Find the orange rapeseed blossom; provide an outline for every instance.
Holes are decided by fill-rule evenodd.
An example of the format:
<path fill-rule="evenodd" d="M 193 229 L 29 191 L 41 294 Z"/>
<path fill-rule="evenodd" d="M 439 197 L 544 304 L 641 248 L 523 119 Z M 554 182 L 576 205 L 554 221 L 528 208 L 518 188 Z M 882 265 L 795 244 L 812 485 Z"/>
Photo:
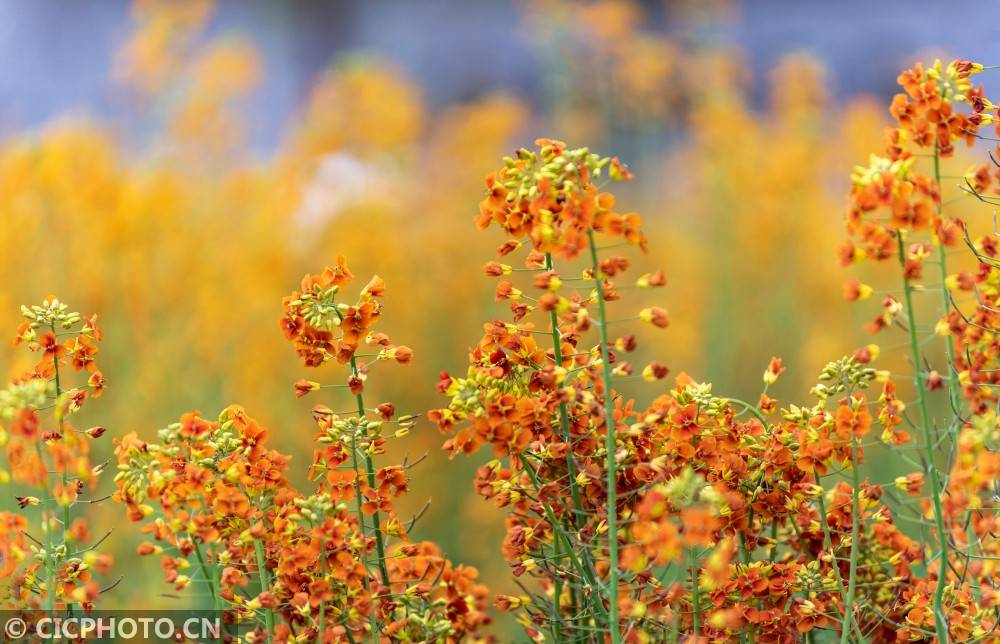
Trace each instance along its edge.
<path fill-rule="evenodd" d="M 885 156 L 872 156 L 868 166 L 854 169 L 847 222 L 850 239 L 839 252 L 844 265 L 866 258 L 898 262 L 900 285 L 882 299 L 882 309 L 867 328 L 874 332 L 899 327 L 905 331 L 916 401 L 909 414 L 894 385 L 885 384 L 879 413 L 883 443 L 899 445 L 910 439 L 907 422 L 919 438 L 923 470 L 895 478 L 895 487 L 918 500 L 933 558 L 923 576 L 908 579 L 902 595 L 905 606 L 880 615 L 887 620 L 873 633 L 911 642 L 933 636 L 939 641 L 990 638 L 998 623 L 991 601 L 996 570 L 982 563 L 998 556 L 1000 541 L 991 530 L 997 509 L 995 492 L 1000 455 L 983 447 L 997 438 L 997 401 L 1000 313 L 1000 274 L 995 231 L 974 233 L 976 221 L 961 221 L 951 214 L 955 200 L 973 199 L 995 206 L 996 159 L 958 175 L 957 195 L 942 194 L 949 185 L 945 164 L 960 140 L 971 147 L 980 140 L 996 140 L 980 132 L 987 126 L 1000 123 L 1000 114 L 981 86 L 973 86 L 971 77 L 986 70 L 981 64 L 958 60 L 945 65 L 938 61 L 927 67 L 919 63 L 897 77 L 903 92 L 894 97 L 889 111 L 897 123 L 885 133 Z M 866 431 L 872 421 L 852 402 L 837 409 L 838 433 L 844 435 Z M 937 301 L 937 321 L 923 321 L 915 296 L 925 291 Z M 844 289 L 847 300 L 866 300 L 873 290 L 852 279 Z M 949 264 L 963 259 L 947 251 L 964 245 L 973 264 L 970 270 L 950 272 Z M 862 554 L 852 545 L 849 588 L 857 589 Z M 921 337 L 926 327 L 945 340 L 938 354 Z M 936 399 L 946 413 L 943 422 L 931 410 Z M 950 453 L 948 472 L 940 468 L 940 453 Z M 880 538 L 888 538 L 884 523 L 875 523 Z M 842 622 L 865 619 L 864 609 Z M 962 302 L 965 292 L 975 295 Z M 898 547 L 898 535 L 890 535 Z"/>
<path fill-rule="evenodd" d="M 634 177 L 617 158 L 602 158 L 585 149 L 567 150 L 565 142 L 547 139 L 537 139 L 538 152 L 520 148 L 514 157 L 505 158 L 505 167 L 486 178 L 487 196 L 481 203 L 476 222 L 481 229 L 496 223 L 512 238 L 528 237 L 534 249 L 541 252 L 551 252 L 571 260 L 587 248 L 586 230 L 596 230 L 611 236 L 622 237 L 629 243 L 645 249 L 647 240 L 640 230 L 641 218 L 634 213 L 620 214 L 614 210 L 616 200 L 612 194 L 599 191 L 594 181 L 604 174 L 614 181 L 628 180 Z M 510 246 L 505 245 L 500 248 L 505 252 Z"/>
<path fill-rule="evenodd" d="M 103 591 L 98 578 L 109 576 L 112 558 L 96 549 L 104 539 L 94 539 L 82 509 L 101 500 L 95 494 L 101 466 L 93 466 L 90 459 L 90 441 L 98 439 L 107 431 L 101 426 L 78 430 L 71 418 L 82 409 L 90 397 L 97 398 L 106 384 L 95 360 L 102 337 L 95 315 L 86 321 L 53 295 L 38 305 L 20 307 L 24 320 L 14 337 L 14 346 L 25 344 L 40 360 L 28 371 L 14 378 L 0 393 L 0 446 L 4 446 L 8 468 L 0 468 L 0 480 L 30 487 L 33 492 L 13 497 L 25 514 L 0 513 L 0 574 L 8 590 L 3 597 L 3 605 L 9 609 L 60 611 L 77 607 L 90 611 Z M 113 588 L 118 582 L 103 583 L 105 589 Z M 41 511 L 37 515 L 26 510 L 36 507 Z"/>
<path fill-rule="evenodd" d="M 595 623 L 613 642 L 660 638 L 668 632 L 728 642 L 749 631 L 760 641 L 796 641 L 804 631 L 840 627 L 846 592 L 836 585 L 837 558 L 855 522 L 851 487 L 838 487 L 827 509 L 821 478 L 847 467 L 855 471 L 864 458 L 861 442 L 877 421 L 892 432 L 900 411 L 891 395 L 870 403 L 864 392 L 882 374 L 850 357 L 828 364 L 814 389 L 814 406 L 782 408 L 763 392 L 758 406 L 721 397 L 683 373 L 673 388 L 644 407 L 614 389 L 615 378 L 628 379 L 633 371 L 623 357 L 635 348 L 635 336 L 611 337 L 606 307 L 623 299 L 613 282 L 631 267 L 627 257 L 600 257 L 595 234 L 619 235 L 617 226 L 604 227 L 592 210 L 613 205 L 613 196 L 587 193 L 587 179 L 574 176 L 578 159 L 597 159 L 587 151 L 567 151 L 564 144 L 541 139 L 539 152 L 520 151 L 489 179 L 478 225 L 498 223 L 511 238 L 497 252 L 505 258 L 528 245 L 523 269 L 490 261 L 485 275 L 500 278 L 495 299 L 509 302 L 513 320 L 485 323 L 483 337 L 471 351 L 464 377 L 442 373 L 437 388 L 450 398 L 448 406 L 428 414 L 448 437 L 444 449 L 469 455 L 488 445 L 494 458 L 477 469 L 474 484 L 477 493 L 505 512 L 507 531 L 500 550 L 527 596 L 498 596 L 497 608 L 517 613 L 528 637 L 585 638 Z M 875 485 L 856 486 L 867 517 L 879 530 L 860 545 L 867 567 L 890 563 L 901 573 L 922 553 L 895 528 Z M 574 258 L 587 248 L 592 260 L 580 281 L 557 270 L 553 257 Z M 664 328 L 669 319 L 664 308 L 648 307 L 634 317 Z M 775 357 L 764 372 L 764 387 L 772 385 L 785 368 Z M 639 287 L 664 285 L 663 273 L 656 271 L 639 278 Z M 659 363 L 643 371 L 643 379 L 654 382 L 667 373 Z M 881 611 L 895 610 L 885 597 L 870 599 Z M 579 210 L 558 208 L 575 200 L 583 201 Z M 516 279 L 521 271 L 529 274 L 524 286 Z M 590 333 L 598 336 L 596 346 L 586 343 Z M 674 569 L 672 584 L 660 581 Z"/>
<path fill-rule="evenodd" d="M 229 406 L 214 422 L 193 411 L 158 433 L 158 443 L 148 443 L 131 434 L 115 444 L 119 467 L 115 497 L 153 540 L 139 547 L 139 554 L 160 556 L 165 581 L 179 590 L 192 584 L 194 567 L 219 608 L 236 621 L 250 621 L 252 641 L 289 641 L 304 637 L 340 642 L 386 638 L 393 641 L 459 641 L 488 623 L 485 587 L 478 583 L 476 569 L 451 564 L 434 544 L 408 540 L 416 518 L 406 523 L 395 513 L 394 502 L 409 490 L 407 463 L 374 469 L 373 457 L 384 453 L 384 428 L 395 425 L 395 436 L 403 436 L 415 422 L 414 416 L 397 416 L 391 402 L 367 409 L 360 386 L 369 368 L 355 354 L 361 342 L 377 348 L 374 361 L 409 363 L 413 352 L 371 329 L 380 316 L 385 284 L 376 276 L 362 291 L 358 305 L 341 305 L 335 297 L 353 278 L 342 257 L 336 267 L 302 279 L 302 290 L 284 299 L 283 329 L 308 367 L 334 360 L 351 366 L 346 383 L 335 387 L 349 390 L 357 411 L 341 415 L 320 404 L 312 412 L 319 430 L 309 478 L 316 488 L 305 494 L 292 487 L 286 477 L 290 457 L 271 448 L 272 433 L 237 406 Z M 301 379 L 294 388 L 299 396 L 324 389 L 320 383 Z"/>

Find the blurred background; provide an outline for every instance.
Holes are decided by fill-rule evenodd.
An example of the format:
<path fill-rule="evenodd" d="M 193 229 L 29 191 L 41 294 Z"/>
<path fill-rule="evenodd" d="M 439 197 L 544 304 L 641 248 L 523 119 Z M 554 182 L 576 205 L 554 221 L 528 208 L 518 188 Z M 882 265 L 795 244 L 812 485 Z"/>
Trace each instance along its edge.
<path fill-rule="evenodd" d="M 393 400 L 402 412 L 422 412 L 445 402 L 434 390 L 438 371 L 460 372 L 484 322 L 507 315 L 480 269 L 502 240 L 494 230 L 479 234 L 472 224 L 487 173 L 515 148 L 547 135 L 623 158 L 638 176 L 619 192 L 619 206 L 644 215 L 652 251 L 637 264 L 667 271 L 669 287 L 654 294 L 674 319 L 668 332 L 641 334 L 637 366 L 655 358 L 729 395 L 756 401 L 764 368 L 772 355 L 783 356 L 789 371 L 771 392 L 786 401 L 805 394 L 822 364 L 872 340 L 861 328 L 879 306 L 850 307 L 839 294 L 848 276 L 836 260 L 850 169 L 879 149 L 896 75 L 918 59 L 954 56 L 992 63 L 1000 61 L 1000 22 L 956 19 L 947 3 L 880 2 L 712 1 L 371 2 L 150 0 L 77 3 L 2 0 L 0 11 L 0 327 L 13 337 L 19 306 L 55 293 L 82 313 L 98 312 L 106 335 L 99 357 L 110 388 L 78 424 L 105 424 L 116 437 L 133 430 L 146 439 L 191 408 L 210 416 L 236 401 L 271 429 L 275 447 L 295 455 L 300 478 L 311 455 L 311 405 L 323 402 L 338 409 L 338 392 L 294 399 L 291 383 L 303 376 L 333 382 L 337 373 L 307 373 L 279 331 L 280 299 L 310 273 L 346 254 L 361 285 L 377 271 L 389 284 L 382 329 L 417 352 L 412 366 L 375 372 L 369 382 L 371 401 Z M 499 552 L 501 515 L 472 494 L 471 473 L 489 455 L 447 463 L 437 431 L 424 422 L 395 452 L 429 456 L 415 472 L 410 508 L 433 502 L 413 536 L 438 540 L 452 559 L 478 566 L 495 591 L 512 590 Z M 170 605 L 153 558 L 130 565 L 107 607 Z M 3 344 L 0 368 L 9 377 L 29 365 L 29 355 Z M 120 528 L 111 539 L 120 559 L 131 559 L 138 535 Z M 125 526 L 120 508 L 101 507 L 96 526 Z M 887 341 L 887 366 L 901 363 L 891 350 L 903 337 Z M 987 10 L 987 2 L 962 4 L 967 15 Z M 664 387 L 636 390 L 648 400 Z"/>

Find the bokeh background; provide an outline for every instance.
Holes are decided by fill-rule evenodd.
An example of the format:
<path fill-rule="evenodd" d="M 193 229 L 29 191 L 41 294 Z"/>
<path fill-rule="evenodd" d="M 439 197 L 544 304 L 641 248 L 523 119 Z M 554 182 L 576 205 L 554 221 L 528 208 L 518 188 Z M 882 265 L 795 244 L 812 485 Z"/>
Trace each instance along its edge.
<path fill-rule="evenodd" d="M 313 429 L 308 409 L 320 401 L 338 409 L 337 393 L 295 400 L 291 383 L 307 374 L 278 329 L 281 296 L 342 253 L 360 277 L 378 271 L 389 284 L 382 329 L 417 352 L 414 364 L 373 374 L 372 400 L 394 400 L 399 410 L 420 412 L 441 404 L 434 385 L 440 369 L 459 371 L 484 322 L 505 315 L 481 269 L 501 240 L 472 226 L 485 175 L 516 147 L 546 135 L 624 158 L 638 177 L 620 193 L 621 206 L 644 214 L 653 252 L 640 263 L 666 270 L 670 286 L 656 294 L 673 315 L 669 332 L 641 336 L 641 363 L 654 357 L 736 398 L 757 399 L 762 371 L 772 354 L 782 356 L 790 370 L 772 392 L 784 400 L 805 394 L 822 364 L 870 341 L 860 327 L 876 310 L 852 308 L 839 295 L 847 274 L 835 261 L 850 168 L 878 149 L 897 72 L 917 60 L 951 55 L 994 63 L 1000 61 L 1000 22 L 954 19 L 948 3 L 679 0 L 672 1 L 374 2 L 150 0 L 76 3 L 0 1 L 0 329 L 13 336 L 19 306 L 55 293 L 84 313 L 98 312 L 106 334 L 100 358 L 111 387 L 80 422 L 106 425 L 115 437 L 133 430 L 147 438 L 191 408 L 211 415 L 235 401 L 272 429 L 276 446 L 295 455 L 300 477 L 309 459 Z M 424 422 L 395 452 L 429 456 L 415 472 L 411 508 L 433 501 L 415 536 L 438 540 L 453 559 L 476 565 L 497 591 L 511 590 L 499 552 L 500 514 L 472 494 L 471 473 L 486 456 L 447 463 L 437 431 Z M 117 527 L 109 543 L 128 568 L 108 607 L 177 605 L 167 598 L 155 560 L 133 561 L 137 536 L 126 528 L 119 508 L 100 506 L 95 524 Z M 0 371 L 12 376 L 30 361 L 6 342 L 0 353 Z M 963 3 L 965 15 L 983 15 L 990 3 Z"/>

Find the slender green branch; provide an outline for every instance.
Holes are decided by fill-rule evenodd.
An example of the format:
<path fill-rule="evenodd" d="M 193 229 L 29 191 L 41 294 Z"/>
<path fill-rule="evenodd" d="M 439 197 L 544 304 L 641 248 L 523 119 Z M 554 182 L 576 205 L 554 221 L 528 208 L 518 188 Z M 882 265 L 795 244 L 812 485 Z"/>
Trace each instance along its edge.
<path fill-rule="evenodd" d="M 612 392 L 612 372 L 609 355 L 605 299 L 593 229 L 588 232 L 593 275 L 598 305 L 599 326 L 603 376 L 605 411 L 607 490 L 607 508 L 609 567 L 609 578 L 607 588 L 609 607 L 609 631 L 612 644 L 619 644 L 621 640 L 618 617 L 618 582 L 619 578 L 618 561 L 617 491 L 616 432 L 614 417 L 614 402 Z"/>
<path fill-rule="evenodd" d="M 255 538 L 254 541 L 256 562 L 258 569 L 258 575 L 261 591 L 264 592 L 270 589 L 270 583 L 269 574 L 267 570 L 265 556 L 262 544 L 260 540 Z M 272 640 L 274 636 L 274 616 L 272 608 L 265 608 L 264 617 L 267 630 Z"/>
<path fill-rule="evenodd" d="M 372 516 L 378 561 L 378 565 L 383 583 L 388 587 L 390 583 L 386 565 L 385 551 L 379 512 L 375 510 Z M 376 484 L 374 467 L 370 454 L 366 451 L 364 455 L 365 461 L 366 476 L 369 487 L 374 488 Z M 366 414 L 363 397 L 361 393 L 355 395 L 357 406 L 357 412 L 359 419 L 364 419 Z M 358 377 L 359 373 L 356 362 L 356 358 L 352 356 L 350 362 L 352 374 Z"/>
<path fill-rule="evenodd" d="M 590 597 L 594 604 L 595 617 L 605 618 L 608 614 L 604 607 L 599 593 L 600 585 L 595 575 L 589 564 L 589 559 L 583 562 L 577 557 L 573 542 L 569 538 L 562 525 L 557 519 L 551 507 L 543 501 L 540 502 L 547 519 L 555 532 L 555 536 L 563 539 L 567 554 L 574 567 L 594 590 Z M 537 493 L 542 488 L 535 471 L 526 460 L 524 469 L 528 474 Z"/>
<path fill-rule="evenodd" d="M 565 529 L 576 529 L 580 518 L 584 516 L 584 512 L 577 480 L 577 472 L 573 440 L 570 430 L 568 409 L 565 401 L 560 401 L 558 407 L 560 431 L 563 439 L 567 445 L 566 464 L 571 498 L 574 511 L 570 513 L 569 525 Z M 560 368 L 564 367 L 558 315 L 554 309 L 550 313 L 551 334 L 553 347 L 553 356 L 555 365 Z M 554 265 L 551 253 L 545 253 L 545 268 L 550 271 L 554 270 Z M 589 570 L 592 565 L 588 551 L 584 551 L 583 555 Z M 561 584 L 557 583 L 557 602 Z M 561 612 L 561 606 L 557 603 L 555 608 Z"/>
<path fill-rule="evenodd" d="M 845 618 L 850 620 L 851 626 L 855 632 L 859 642 L 863 642 L 864 638 L 860 631 L 859 627 L 854 618 L 853 613 L 846 601 L 846 591 L 844 587 L 844 583 L 833 547 L 831 532 L 828 523 L 828 515 L 825 500 L 825 491 L 821 491 L 817 499 L 820 516 L 820 523 L 824 538 L 824 548 L 830 550 L 831 566 L 838 584 L 838 588 L 845 605 Z"/>
<path fill-rule="evenodd" d="M 206 561 L 200 547 L 195 539 L 189 535 L 191 539 L 199 566 L 203 576 L 207 583 L 214 602 L 214 598 L 217 593 L 213 576 L 209 572 Z"/>
<path fill-rule="evenodd" d="M 559 419 L 562 436 L 568 447 L 566 461 L 571 496 L 576 514 L 573 518 L 573 525 L 576 525 L 578 517 L 583 515 L 583 509 L 576 476 L 575 456 L 572 439 L 570 432 L 567 406 L 565 402 L 559 401 Z M 554 354 L 554 360 L 557 367 L 564 367 L 558 317 L 557 312 L 553 309 L 550 313 L 551 331 Z M 547 271 L 555 269 L 550 252 L 545 257 Z"/>
<path fill-rule="evenodd" d="M 554 576 L 553 601 L 552 605 L 553 609 L 552 620 L 553 618 L 553 641 L 558 644 L 562 644 L 563 619 L 561 607 L 561 600 L 563 589 L 563 582 L 561 577 L 557 572 Z M 555 538 L 553 542 L 554 558 L 556 562 L 561 562 L 563 558 L 559 539 Z"/>
<path fill-rule="evenodd" d="M 223 611 L 221 594 L 221 572 L 217 563 L 214 562 L 210 572 L 208 563 L 197 540 L 193 535 L 189 534 L 199 567 L 207 585 L 212 598 L 213 608 L 221 624 Z M 219 642 L 223 641 L 222 633 L 220 632 Z"/>
<path fill-rule="evenodd" d="M 61 384 L 61 378 L 58 355 L 53 355 L 54 382 L 56 393 L 56 408 L 55 413 L 58 421 L 59 433 L 65 438 L 65 423 L 63 410 L 59 408 L 63 391 Z M 67 534 L 70 523 L 70 504 L 67 497 L 67 503 L 63 506 L 62 517 L 62 526 L 60 538 L 64 551 L 67 547 Z M 68 475 L 64 466 L 61 474 L 62 496 L 67 495 Z M 52 577 L 56 580 L 57 570 L 55 558 L 53 561 Z M 50 590 L 54 597 L 58 584 L 56 582 Z M 67 609 L 72 614 L 72 603 L 67 600 Z M 50 326 L 52 333 L 56 335 L 56 328 L 54 322 Z"/>
<path fill-rule="evenodd" d="M 373 512 L 373 520 L 379 569 L 384 585 L 389 586 L 390 582 L 386 566 L 385 550 L 381 527 L 380 515 L 377 509 Z M 356 492 L 358 504 L 358 518 L 363 534 L 365 525 L 362 509 L 363 502 L 361 497 L 359 468 L 357 462 L 356 440 L 352 448 L 352 457 L 356 478 Z M 365 451 L 365 459 L 366 479 L 370 487 L 375 488 L 375 475 L 373 463 L 370 455 Z M 359 393 L 355 395 L 358 419 L 366 418 L 366 412 L 363 395 Z M 359 376 L 356 356 L 352 354 L 350 360 L 350 365 L 352 376 Z M 333 309 L 339 319 L 343 320 L 343 316 L 338 308 Z"/>
<path fill-rule="evenodd" d="M 767 420 L 758 407 L 740 399 L 732 398 L 726 398 L 725 401 L 742 406 L 745 410 L 749 412 L 764 424 L 766 429 L 767 424 Z"/>
<path fill-rule="evenodd" d="M 862 513 L 860 505 L 860 476 L 858 458 L 857 439 L 852 433 L 851 440 L 852 504 L 852 524 L 848 587 L 845 599 L 845 611 L 841 626 L 841 644 L 846 644 L 849 640 L 850 626 L 852 622 L 857 623 L 857 620 L 853 617 L 854 611 L 853 605 L 856 591 L 860 533 Z M 832 564 L 837 567 L 836 558 Z"/>
<path fill-rule="evenodd" d="M 51 533 L 51 494 L 46 493 L 42 500 L 42 509 L 41 513 L 46 555 L 44 564 L 47 572 L 46 587 L 46 611 L 50 617 L 54 615 L 55 601 L 55 591 L 57 585 L 55 559 L 54 561 Z M 41 441 L 35 441 L 35 449 L 40 463 L 44 464 L 45 460 L 41 448 Z"/>
<path fill-rule="evenodd" d="M 690 565 L 690 572 L 692 588 L 693 624 L 693 633 L 695 637 L 699 637 L 701 632 L 701 615 L 699 579 L 699 564 L 693 550 L 689 553 Z"/>
<path fill-rule="evenodd" d="M 222 615 L 224 611 L 223 600 L 221 595 L 222 581 L 222 569 L 217 557 L 214 557 L 210 559 L 213 563 L 212 569 L 213 573 L 212 578 L 214 582 L 213 603 L 216 615 L 223 623 L 223 631 L 225 630 L 224 621 Z M 225 641 L 224 634 L 220 632 L 219 642 Z"/>
<path fill-rule="evenodd" d="M 948 372 L 947 384 L 948 382 L 949 401 L 953 410 L 957 410 L 960 397 L 955 360 L 954 345 L 951 338 L 946 335 L 945 342 Z M 947 276 L 947 254 L 944 244 L 938 243 L 938 265 L 940 277 L 940 288 L 942 300 L 942 315 L 947 315 L 951 307 L 951 299 L 946 282 Z M 940 156 L 937 143 L 935 140 L 933 157 L 934 177 L 940 192 L 941 186 Z M 936 206 L 938 216 L 942 215 L 942 204 Z"/>
<path fill-rule="evenodd" d="M 935 525 L 938 535 L 938 546 L 939 572 L 933 600 L 933 611 L 935 619 L 935 631 L 939 641 L 944 644 L 949 641 L 949 629 L 943 609 L 943 596 L 947 573 L 948 557 L 948 541 L 944 523 L 939 474 L 936 463 L 935 439 L 931 427 L 931 418 L 929 413 L 924 379 L 921 375 L 923 359 L 917 334 L 915 313 L 912 298 L 912 286 L 904 271 L 903 279 L 904 291 L 904 302 L 908 319 L 908 327 L 910 339 L 911 358 L 915 376 L 915 387 L 918 400 L 920 423 L 923 436 L 931 487 L 931 497 L 934 514 Z M 902 232 L 897 232 L 898 257 L 901 268 L 905 268 L 905 254 Z"/>

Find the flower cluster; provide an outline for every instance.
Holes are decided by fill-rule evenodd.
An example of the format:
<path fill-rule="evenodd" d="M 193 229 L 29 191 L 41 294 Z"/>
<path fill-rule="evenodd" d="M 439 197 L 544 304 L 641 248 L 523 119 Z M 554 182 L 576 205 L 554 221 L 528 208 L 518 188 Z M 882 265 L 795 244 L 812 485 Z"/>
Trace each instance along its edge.
<path fill-rule="evenodd" d="M 629 243 L 645 249 L 647 240 L 641 231 L 641 219 L 636 213 L 620 214 L 614 211 L 615 199 L 611 193 L 600 191 L 594 181 L 605 172 L 612 181 L 628 180 L 633 176 L 617 158 L 602 158 L 585 148 L 568 150 L 562 141 L 539 139 L 537 152 L 521 148 L 514 157 L 505 158 L 505 167 L 486 177 L 487 196 L 481 203 L 476 223 L 482 229 L 496 222 L 514 241 L 527 236 L 536 250 L 572 259 L 586 248 L 588 231 L 595 230 L 611 236 L 622 237 Z M 505 250 L 515 250 L 515 244 Z"/>
<path fill-rule="evenodd" d="M 923 576 L 909 575 L 896 604 L 880 610 L 887 635 L 906 641 L 965 641 L 991 638 L 997 626 L 994 560 L 1000 552 L 1000 539 L 996 536 L 1000 461 L 996 387 L 1000 346 L 997 338 L 1000 274 L 995 233 L 975 236 L 971 224 L 951 216 L 949 204 L 969 198 L 996 205 L 992 192 L 1000 175 L 986 163 L 964 174 L 948 175 L 943 163 L 954 154 L 954 143 L 964 140 L 970 147 L 981 139 L 993 140 L 980 132 L 985 126 L 1000 123 L 997 107 L 985 97 L 983 86 L 973 87 L 970 77 L 985 70 L 983 65 L 959 60 L 944 66 L 939 61 L 925 69 L 920 63 L 897 78 L 904 92 L 895 97 L 889 112 L 897 124 L 887 130 L 885 157 L 873 157 L 869 167 L 855 170 L 846 228 L 852 239 L 840 251 L 844 265 L 866 258 L 898 261 L 901 286 L 887 288 L 880 312 L 868 329 L 874 332 L 900 326 L 905 332 L 915 382 L 916 412 L 910 416 L 897 412 L 898 425 L 907 417 L 921 439 L 918 471 L 896 478 L 896 487 L 918 501 L 916 520 L 929 535 L 925 547 L 933 552 Z M 947 251 L 963 244 L 972 251 L 973 265 L 950 274 L 948 264 L 964 260 Z M 868 299 L 875 289 L 853 279 L 844 290 L 848 300 Z M 928 326 L 919 299 L 936 298 L 936 321 Z M 958 196 L 945 198 L 943 179 L 949 176 L 961 178 Z M 945 340 L 938 349 L 928 345 L 936 334 Z M 925 274 L 924 262 L 938 265 L 933 274 Z M 945 423 L 935 416 L 935 408 L 944 412 Z M 888 220 L 879 217 L 887 210 Z"/>
<path fill-rule="evenodd" d="M 0 447 L 4 448 L 9 469 L 0 469 L 0 481 L 21 490 L 15 497 L 21 513 L 0 512 L 0 577 L 5 578 L 2 606 L 20 610 L 72 611 L 74 606 L 90 611 L 103 591 L 112 588 L 117 582 L 102 586 L 98 577 L 110 575 L 112 557 L 96 550 L 105 537 L 94 536 L 82 509 L 101 500 L 94 494 L 103 465 L 91 463 L 90 442 L 101 437 L 107 431 L 101 425 L 82 430 L 73 423 L 73 417 L 89 400 L 101 396 L 107 382 L 95 363 L 102 335 L 95 316 L 85 320 L 56 297 L 48 297 L 39 305 L 21 307 L 24 320 L 17 330 L 13 345 L 22 345 L 39 357 L 37 363 L 28 371 L 14 378 L 0 393 Z M 42 511 L 35 518 L 28 509 L 36 506 Z"/>
<path fill-rule="evenodd" d="M 654 382 L 667 376 L 667 367 L 655 362 L 638 371 L 625 359 L 636 347 L 635 336 L 610 337 L 607 303 L 621 301 L 624 288 L 663 286 L 666 278 L 657 270 L 618 287 L 631 261 L 623 256 L 600 257 L 596 233 L 618 234 L 595 218 L 570 218 L 572 234 L 557 234 L 547 218 L 532 218 L 521 197 L 550 194 L 553 170 L 569 163 L 549 161 L 545 169 L 522 179 L 516 193 L 499 191 L 493 174 L 482 209 L 512 237 L 497 250 L 502 257 L 531 242 L 523 269 L 490 261 L 485 273 L 500 278 L 496 299 L 510 301 L 513 320 L 486 323 L 484 336 L 470 353 L 468 371 L 461 377 L 443 373 L 438 385 L 450 404 L 429 414 L 449 437 L 443 447 L 452 453 L 472 453 L 489 444 L 495 458 L 477 470 L 476 492 L 507 512 L 503 553 L 515 577 L 532 579 L 537 586 L 521 595 L 499 595 L 497 607 L 516 612 L 532 639 L 589 639 L 595 629 L 609 633 L 612 641 L 657 641 L 685 635 L 726 642 L 748 632 L 761 641 L 791 641 L 816 628 L 872 633 L 884 625 L 883 613 L 902 618 L 894 593 L 924 556 L 919 546 L 896 527 L 879 486 L 859 481 L 858 466 L 864 461 L 864 441 L 877 423 L 884 442 L 903 444 L 910 438 L 899 426 L 903 406 L 886 374 L 870 367 L 875 347 L 827 365 L 813 390 L 814 404 L 782 408 L 766 391 L 785 370 L 781 360 L 775 357 L 763 372 L 764 390 L 755 404 L 715 395 L 710 385 L 680 374 L 674 387 L 644 406 L 620 392 L 631 378 Z M 518 159 L 591 159 L 596 169 L 607 164 L 585 150 L 567 151 L 564 144 L 540 139 L 538 152 L 518 151 Z M 577 278 L 555 269 L 552 256 L 577 257 L 584 242 L 592 260 Z M 669 323 L 668 312 L 654 305 L 629 318 L 664 328 Z M 821 482 L 847 469 L 855 484 L 838 483 L 827 492 Z M 531 277 L 523 289 L 511 281 L 519 271 Z M 881 381 L 881 395 L 873 399 L 866 393 L 874 381 Z M 596 346 L 585 341 L 591 331 L 598 335 Z M 541 328 L 529 316 L 544 314 Z M 590 184 L 572 187 L 589 194 Z"/>
<path fill-rule="evenodd" d="M 920 173 L 915 167 L 915 152 L 929 151 L 937 158 L 952 156 L 956 141 L 974 142 L 983 126 L 997 122 L 996 108 L 983 95 L 983 87 L 973 88 L 970 77 L 983 70 L 983 66 L 966 61 L 955 61 L 945 67 L 938 61 L 926 70 L 919 64 L 899 76 L 898 81 L 905 92 L 895 96 L 890 111 L 897 125 L 886 130 L 884 156 L 871 155 L 868 166 L 858 166 L 853 173 L 848 216 L 848 231 L 853 241 L 845 244 L 841 250 L 841 262 L 846 265 L 868 257 L 876 261 L 896 259 L 898 245 L 903 243 L 897 231 L 933 231 L 935 242 L 953 248 L 961 241 L 961 222 L 942 214 L 940 178 Z M 924 246 L 916 244 L 900 250 L 905 254 L 909 275 L 919 277 L 923 261 L 930 254 Z M 990 176 L 980 171 L 976 176 L 981 184 Z M 969 107 L 969 114 L 957 110 L 962 103 Z"/>
<path fill-rule="evenodd" d="M 406 346 L 394 346 L 385 334 L 370 332 L 381 316 L 381 305 L 378 300 L 384 295 L 385 285 L 382 279 L 376 275 L 362 290 L 356 305 L 335 302 L 342 287 L 352 281 L 353 275 L 347 267 L 345 258 L 340 256 L 336 268 L 327 267 L 321 274 L 304 276 L 300 289 L 283 299 L 284 315 L 281 319 L 281 326 L 287 339 L 293 342 L 297 353 L 308 367 L 316 367 L 335 359 L 339 364 L 356 363 L 354 357 L 361 342 L 377 349 L 375 360 L 393 360 L 402 364 L 409 363 L 413 351 Z M 367 365 L 359 364 L 348 382 L 352 392 L 358 394 L 363 391 L 363 384 L 367 376 Z M 307 383 L 297 383 L 298 394 L 303 395 L 314 385 Z M 334 337 L 334 330 L 339 331 L 340 337 Z"/>
<path fill-rule="evenodd" d="M 488 595 L 474 568 L 453 565 L 432 542 L 411 542 L 408 534 L 416 519 L 406 522 L 397 515 L 393 502 L 408 490 L 408 464 L 374 468 L 373 457 L 384 453 L 386 427 L 395 426 L 395 436 L 404 436 L 416 421 L 413 416 L 397 416 L 391 402 L 367 409 L 362 393 L 367 367 L 355 352 L 362 341 L 379 349 L 374 359 L 409 362 L 409 351 L 372 329 L 380 314 L 384 284 L 377 276 L 363 289 L 358 306 L 340 305 L 334 298 L 352 277 L 342 257 L 337 267 L 303 278 L 302 290 L 284 299 L 283 329 L 309 367 L 333 360 L 351 364 L 347 382 L 329 387 L 349 389 L 357 406 L 351 413 L 336 413 L 324 404 L 312 409 L 318 429 L 309 480 L 316 486 L 309 494 L 297 491 L 286 478 L 289 457 L 269 447 L 270 432 L 235 405 L 228 408 L 215 420 L 204 419 L 197 411 L 183 415 L 180 421 L 160 431 L 157 443 L 148 443 L 131 434 L 117 444 L 118 468 L 116 500 L 126 505 L 130 519 L 142 522 L 150 540 L 140 545 L 139 554 L 160 556 L 166 582 L 180 590 L 194 583 L 207 587 L 218 610 L 224 610 L 232 622 L 252 628 L 247 641 L 307 641 L 345 642 L 383 638 L 389 641 L 459 641 L 490 621 L 484 611 Z M 299 396 L 324 388 L 317 382 L 296 383 Z M 340 328 L 341 336 L 334 340 L 333 329 Z"/>

